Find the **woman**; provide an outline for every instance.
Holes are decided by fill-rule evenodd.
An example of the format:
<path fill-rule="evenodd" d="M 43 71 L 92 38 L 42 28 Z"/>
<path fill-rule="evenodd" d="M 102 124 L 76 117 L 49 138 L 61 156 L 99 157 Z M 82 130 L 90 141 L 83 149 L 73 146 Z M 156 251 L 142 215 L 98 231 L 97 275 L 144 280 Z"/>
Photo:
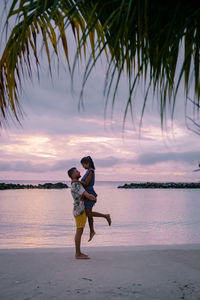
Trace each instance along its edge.
<path fill-rule="evenodd" d="M 97 197 L 97 195 L 93 187 L 95 182 L 95 168 L 94 163 L 91 157 L 87 156 L 82 158 L 81 161 L 82 166 L 87 170 L 84 176 L 82 177 L 81 182 L 87 192 Z M 111 219 L 109 214 L 104 214 L 97 212 L 92 211 L 94 204 L 95 206 L 96 201 L 89 200 L 88 198 L 84 198 L 84 202 L 86 214 L 88 218 L 88 220 L 90 231 L 90 237 L 88 241 L 88 242 L 91 241 L 95 234 L 93 217 L 101 217 L 106 219 L 110 227 L 111 223 Z"/>

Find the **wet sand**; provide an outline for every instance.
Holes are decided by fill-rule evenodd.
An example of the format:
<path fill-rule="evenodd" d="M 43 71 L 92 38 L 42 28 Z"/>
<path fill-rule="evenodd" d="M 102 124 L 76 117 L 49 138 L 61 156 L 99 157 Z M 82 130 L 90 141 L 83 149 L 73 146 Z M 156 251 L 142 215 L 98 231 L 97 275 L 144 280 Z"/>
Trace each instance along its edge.
<path fill-rule="evenodd" d="M 174 300 L 181 299 L 195 300 L 200 299 L 200 245 L 171 245 L 167 246 L 109 247 L 102 247 L 96 248 L 91 246 L 82 250 L 92 258 L 89 260 L 78 260 L 74 259 L 74 248 L 36 249 L 20 249 L 0 250 L 0 300 L 9 300 L 54 299 L 58 300 L 71 299 L 93 299 L 97 300 L 104 299 L 139 299 L 152 300 L 159 299 L 163 300 L 168 299 Z"/>

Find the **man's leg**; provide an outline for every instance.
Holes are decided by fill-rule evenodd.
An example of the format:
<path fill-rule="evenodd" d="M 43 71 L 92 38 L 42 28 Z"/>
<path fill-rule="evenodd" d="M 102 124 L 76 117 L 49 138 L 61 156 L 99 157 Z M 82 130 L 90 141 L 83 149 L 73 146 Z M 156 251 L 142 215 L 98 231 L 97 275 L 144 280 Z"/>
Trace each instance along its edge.
<path fill-rule="evenodd" d="M 86 216 L 85 211 L 82 215 L 75 217 L 76 221 L 76 226 L 77 226 L 76 230 L 75 239 L 75 249 L 76 253 L 75 254 L 75 258 L 80 259 L 89 259 L 89 257 L 81 252 L 81 239 L 83 232 L 86 221 Z"/>
<path fill-rule="evenodd" d="M 75 247 L 76 251 L 75 258 L 78 259 L 89 259 L 88 255 L 86 255 L 82 253 L 81 252 L 80 246 L 81 244 L 81 239 L 83 232 L 83 228 L 78 228 L 76 229 L 75 240 Z"/>
<path fill-rule="evenodd" d="M 83 228 L 77 228 L 76 231 L 75 238 L 75 242 L 76 256 L 81 255 L 80 245 L 81 243 L 81 239 L 83 232 Z"/>

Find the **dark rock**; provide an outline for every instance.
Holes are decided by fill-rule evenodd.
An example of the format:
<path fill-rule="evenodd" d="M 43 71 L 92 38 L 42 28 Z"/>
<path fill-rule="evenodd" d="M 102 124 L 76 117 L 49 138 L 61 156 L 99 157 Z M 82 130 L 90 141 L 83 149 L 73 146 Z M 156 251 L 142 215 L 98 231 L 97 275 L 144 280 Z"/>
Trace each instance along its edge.
<path fill-rule="evenodd" d="M 189 189 L 200 188 L 200 182 L 195 183 L 193 182 L 172 182 L 146 182 L 142 183 L 135 183 L 125 184 L 122 186 L 118 186 L 118 188 L 133 189 L 144 189 L 149 188 L 156 189 L 160 188 L 169 189 L 171 188 L 176 189 Z"/>
<path fill-rule="evenodd" d="M 21 184 L 23 185 L 11 183 L 0 183 L 0 190 L 15 189 L 59 189 L 68 188 L 68 185 L 64 183 L 60 182 L 56 183 L 48 183 L 35 185 L 27 184 L 29 185 Z"/>

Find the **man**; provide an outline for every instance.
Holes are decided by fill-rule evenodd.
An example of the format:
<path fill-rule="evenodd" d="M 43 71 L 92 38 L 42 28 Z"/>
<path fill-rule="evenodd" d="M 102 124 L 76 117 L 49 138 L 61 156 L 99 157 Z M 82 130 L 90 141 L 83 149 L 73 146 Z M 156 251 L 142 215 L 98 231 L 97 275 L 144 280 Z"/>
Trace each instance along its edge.
<path fill-rule="evenodd" d="M 81 246 L 81 239 L 86 222 L 87 218 L 85 211 L 84 206 L 83 198 L 85 197 L 93 201 L 96 201 L 96 197 L 93 195 L 86 192 L 82 185 L 78 180 L 81 176 L 80 177 L 80 172 L 74 167 L 68 170 L 68 175 L 71 179 L 72 181 L 75 180 L 77 181 L 71 183 L 71 193 L 74 200 L 74 203 L 73 214 L 75 218 L 76 224 L 75 245 L 75 252 L 76 250 L 75 257 L 77 259 L 89 259 L 88 255 L 81 253 L 80 244 Z"/>

